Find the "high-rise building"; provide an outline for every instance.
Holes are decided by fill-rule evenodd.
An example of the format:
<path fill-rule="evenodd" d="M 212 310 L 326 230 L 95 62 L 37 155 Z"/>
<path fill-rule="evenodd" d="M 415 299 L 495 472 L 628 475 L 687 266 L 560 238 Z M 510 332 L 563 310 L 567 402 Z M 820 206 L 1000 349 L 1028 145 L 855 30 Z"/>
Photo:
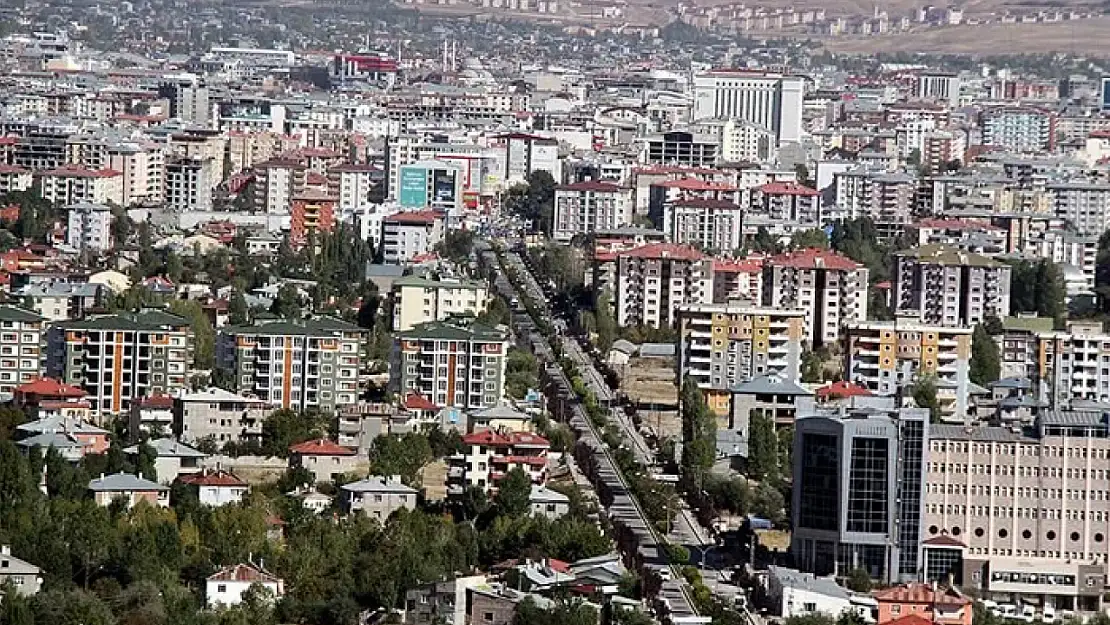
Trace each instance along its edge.
<path fill-rule="evenodd" d="M 113 220 L 111 210 L 108 206 L 102 204 L 80 203 L 66 207 L 67 213 L 67 225 L 66 242 L 69 246 L 82 252 L 98 253 L 111 249 L 113 245 L 111 225 Z"/>
<path fill-rule="evenodd" d="M 206 161 L 190 158 L 172 158 L 166 162 L 165 169 L 166 173 L 165 196 L 166 207 L 171 212 L 178 214 L 208 211 L 212 210 L 212 187 L 210 177 L 210 166 Z"/>
<path fill-rule="evenodd" d="M 10 398 L 16 387 L 42 375 L 44 334 L 46 330 L 46 320 L 33 312 L 12 306 L 0 306 L 0 394 Z"/>
<path fill-rule="evenodd" d="M 984 256 L 941 245 L 927 245 L 895 253 L 895 270 L 892 284 L 895 310 L 899 315 L 912 316 L 922 323 L 954 327 L 976 325 L 991 317 L 1002 318 L 1010 314 L 1010 285 L 1011 269 L 1009 265 Z"/>
<path fill-rule="evenodd" d="M 931 72 L 924 72 L 918 75 L 915 90 L 915 96 L 919 98 L 935 100 L 942 102 L 953 108 L 958 105 L 960 92 L 960 79 L 958 75 L 953 73 Z"/>
<path fill-rule="evenodd" d="M 767 72 L 741 70 L 715 70 L 694 76 L 694 101 L 693 120 L 711 118 L 736 118 L 774 131 L 778 144 L 799 142 L 802 137 L 802 107 L 804 92 L 804 78 Z"/>
<path fill-rule="evenodd" d="M 1064 331 L 1043 331 L 1036 333 L 1031 359 L 1025 363 L 1032 368 L 1030 375 L 1038 386 L 1038 395 L 1053 406 L 1059 408 L 1070 407 L 1076 400 L 1103 403 L 1110 402 L 1110 372 L 1106 364 L 1110 359 L 1110 338 L 1099 321 L 1070 321 Z"/>
<path fill-rule="evenodd" d="M 923 486 L 930 437 L 929 410 L 922 408 L 898 408 L 892 398 L 852 397 L 847 405 L 829 409 L 816 408 L 807 414 L 798 414 L 794 424 L 792 525 L 791 550 L 795 564 L 804 571 L 822 575 L 845 575 L 853 569 L 863 569 L 873 578 L 888 584 L 918 580 L 921 561 Z"/>
<path fill-rule="evenodd" d="M 838 341 L 844 328 L 851 323 L 866 321 L 868 306 L 868 269 L 839 253 L 814 249 L 807 249 L 771 257 L 763 264 L 763 305 L 779 309 L 801 309 L 805 311 L 805 340 L 812 349 Z"/>
<path fill-rule="evenodd" d="M 383 254 L 383 261 L 387 264 L 404 264 L 419 256 L 432 251 L 445 236 L 444 215 L 431 210 L 400 212 L 384 217 L 382 221 L 381 247 Z"/>
<path fill-rule="evenodd" d="M 613 301 L 617 325 L 623 327 L 644 325 L 657 328 L 674 327 L 678 305 L 712 303 L 712 259 L 704 256 L 694 248 L 670 243 L 647 244 L 617 254 L 617 267 Z"/>
<path fill-rule="evenodd" d="M 39 178 L 42 198 L 57 205 L 68 205 L 86 202 L 101 204 L 111 202 L 123 205 L 123 177 L 120 172 L 108 169 L 94 170 L 78 167 L 67 166 L 40 173 Z"/>
<path fill-rule="evenodd" d="M 677 361 L 679 379 L 693 378 L 705 394 L 709 406 L 719 415 L 727 414 L 731 387 L 771 372 L 790 381 L 799 381 L 805 313 L 801 310 L 788 310 L 728 304 L 680 305 L 677 312 L 679 329 Z"/>
<path fill-rule="evenodd" d="M 84 390 L 91 405 L 91 414 L 102 424 L 109 415 L 129 414 L 132 402 L 155 394 L 168 394 L 188 387 L 188 380 L 193 361 L 194 335 L 189 320 L 159 310 L 145 309 L 140 312 L 88 317 L 80 320 L 60 322 L 51 326 L 48 333 L 46 370 L 48 376 Z"/>
<path fill-rule="evenodd" d="M 328 192 L 339 199 L 339 209 L 357 209 L 370 204 L 370 192 L 374 185 L 383 179 L 384 174 L 381 169 L 368 164 L 345 163 L 328 169 Z"/>
<path fill-rule="evenodd" d="M 1110 184 L 1090 182 L 1062 182 L 1046 185 L 1045 189 L 1052 200 L 1055 216 L 1062 219 L 1075 228 L 1078 235 L 1099 236 L 1110 227 Z"/>
<path fill-rule="evenodd" d="M 295 246 L 303 245 L 314 233 L 330 233 L 335 229 L 336 219 L 336 198 L 320 191 L 309 189 L 294 196 L 291 203 L 291 215 L 290 242 Z"/>
<path fill-rule="evenodd" d="M 158 86 L 159 97 L 168 99 L 170 104 L 170 117 L 175 118 L 198 125 L 208 127 L 211 122 L 212 104 L 208 87 L 190 82 L 168 82 Z"/>
<path fill-rule="evenodd" d="M 503 396 L 506 358 L 510 338 L 504 329 L 493 329 L 475 323 L 465 324 L 461 322 L 429 322 L 397 334 L 398 347 L 395 354 L 391 377 L 400 393 L 414 392 L 431 401 L 437 406 L 464 409 L 490 408 L 498 404 Z"/>
<path fill-rule="evenodd" d="M 303 411 L 311 408 L 332 413 L 339 407 L 356 403 L 360 394 L 359 381 L 362 358 L 361 350 L 367 330 L 334 318 L 321 317 L 312 319 L 260 323 L 250 326 L 228 326 L 221 329 L 217 338 L 216 355 L 216 368 L 231 378 L 233 390 L 241 394 L 256 397 L 277 407 Z"/>
<path fill-rule="evenodd" d="M 881 395 L 895 395 L 907 388 L 921 375 L 935 376 L 938 400 L 942 414 L 947 418 L 961 420 L 966 416 L 969 405 L 970 375 L 970 363 L 973 329 L 969 327 L 926 326 L 910 321 L 897 320 L 892 322 L 875 321 L 849 324 L 846 330 L 846 376 L 848 380 Z"/>
<path fill-rule="evenodd" d="M 630 225 L 632 218 L 632 189 L 611 183 L 589 181 L 559 186 L 555 192 L 554 221 L 552 238 L 557 241 L 568 242 L 577 234 L 586 234 L 597 231 L 614 230 Z"/>

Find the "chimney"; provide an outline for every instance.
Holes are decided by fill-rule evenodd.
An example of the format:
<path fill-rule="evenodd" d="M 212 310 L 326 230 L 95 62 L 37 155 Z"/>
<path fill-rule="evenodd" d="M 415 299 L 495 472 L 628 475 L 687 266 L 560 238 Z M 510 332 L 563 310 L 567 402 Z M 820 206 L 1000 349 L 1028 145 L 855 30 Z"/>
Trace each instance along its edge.
<path fill-rule="evenodd" d="M 11 550 L 9 545 L 5 544 L 0 546 L 0 555 L 7 556 L 11 556 Z"/>

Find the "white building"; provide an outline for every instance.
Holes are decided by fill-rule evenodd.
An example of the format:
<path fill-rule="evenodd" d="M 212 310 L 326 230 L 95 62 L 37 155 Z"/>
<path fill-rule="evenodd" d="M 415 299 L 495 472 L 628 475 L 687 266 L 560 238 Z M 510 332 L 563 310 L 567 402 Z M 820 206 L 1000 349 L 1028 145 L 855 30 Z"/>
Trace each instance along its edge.
<path fill-rule="evenodd" d="M 866 321 L 868 306 L 868 269 L 846 257 L 835 252 L 813 249 L 808 249 L 775 256 L 767 260 L 763 269 L 763 305 L 778 309 L 801 309 L 805 311 L 805 339 L 811 348 L 836 343 L 847 324 Z"/>
<path fill-rule="evenodd" d="M 918 75 L 915 90 L 915 96 L 922 99 L 938 100 L 952 108 L 958 106 L 960 91 L 960 77 L 956 74 L 950 73 L 924 72 Z"/>
<path fill-rule="evenodd" d="M 178 477 L 191 476 L 201 471 L 203 461 L 207 458 L 206 454 L 168 437 L 149 440 L 145 443 L 156 453 L 154 464 L 156 475 L 152 476 L 159 484 L 168 485 L 174 482 Z M 140 451 L 140 445 L 134 445 L 123 450 L 126 454 L 133 457 L 138 455 Z"/>
<path fill-rule="evenodd" d="M 384 263 L 397 265 L 409 263 L 413 258 L 426 254 L 434 249 L 443 239 L 445 235 L 444 217 L 433 210 L 394 213 L 382 220 L 382 247 Z"/>
<path fill-rule="evenodd" d="M 207 607 L 212 608 L 220 606 L 227 607 L 237 605 L 242 602 L 244 594 L 253 584 L 259 584 L 268 591 L 272 599 L 278 599 L 284 596 L 284 581 L 261 567 L 250 564 L 238 564 L 225 567 L 207 578 L 205 595 Z"/>
<path fill-rule="evenodd" d="M 677 308 L 681 305 L 711 303 L 713 290 L 712 259 L 705 257 L 694 248 L 668 243 L 646 245 L 618 254 L 613 301 L 616 323 L 622 327 L 644 325 L 657 328 L 667 328 L 674 326 Z"/>
<path fill-rule="evenodd" d="M 102 204 L 95 204 L 86 202 L 68 206 L 66 243 L 71 247 L 78 250 L 98 253 L 111 249 L 113 245 L 111 230 L 113 217 L 109 207 Z"/>
<path fill-rule="evenodd" d="M 511 470 L 519 468 L 529 475 L 533 484 L 542 485 L 546 482 L 549 442 L 538 435 L 522 432 L 499 433 L 491 430 L 482 430 L 463 436 L 464 452 L 450 457 L 447 480 L 449 496 L 462 495 L 468 487 L 478 487 L 489 493 L 496 493 L 497 483 Z"/>
<path fill-rule="evenodd" d="M 78 167 L 68 166 L 44 172 L 40 176 L 41 194 L 44 199 L 58 205 L 69 205 L 88 202 L 88 203 L 105 204 L 109 202 L 123 205 L 123 177 L 120 172 L 108 169 L 94 170 Z"/>
<path fill-rule="evenodd" d="M 850 592 L 836 583 L 833 579 L 817 577 L 810 573 L 803 573 L 797 570 L 773 565 L 768 568 L 766 583 L 766 594 L 773 616 L 788 618 L 822 614 L 835 618 L 848 611 L 855 611 L 865 618 L 865 622 L 874 622 L 868 607 L 874 602 L 865 597 L 855 601 Z"/>
<path fill-rule="evenodd" d="M 371 165 L 365 164 L 346 163 L 330 168 L 327 173 L 330 194 L 338 198 L 338 208 L 342 210 L 356 209 L 370 204 L 370 192 L 374 185 L 374 176 L 382 176 L 382 172 L 377 168 Z"/>
<path fill-rule="evenodd" d="M 198 473 L 182 477 L 180 482 L 196 490 L 199 502 L 203 505 L 214 507 L 241 503 L 249 490 L 248 484 L 230 472 L 222 470 L 209 471 L 207 469 Z"/>
<path fill-rule="evenodd" d="M 488 294 L 485 283 L 448 279 L 436 280 L 413 276 L 406 276 L 394 281 L 392 287 L 394 307 L 393 324 L 393 331 L 405 331 L 421 324 L 433 321 L 442 321 L 453 315 L 477 315 L 485 310 Z"/>
<path fill-rule="evenodd" d="M 493 138 L 492 146 L 500 153 L 498 157 L 504 161 L 503 182 L 508 186 L 524 182 L 530 174 L 536 171 L 547 171 L 557 182 L 561 177 L 561 165 L 558 155 L 558 143 L 556 139 L 521 133 L 511 133 Z"/>
<path fill-rule="evenodd" d="M 743 162 L 752 163 L 769 162 L 776 155 L 776 136 L 774 131 L 766 127 L 739 119 L 732 118 L 721 126 L 720 157 L 723 161 L 733 163 Z"/>
<path fill-rule="evenodd" d="M 1078 234 L 1088 236 L 1100 236 L 1105 230 L 1110 229 L 1110 184 L 1074 182 L 1052 184 L 1046 185 L 1046 190 L 1053 200 L 1055 217 L 1065 220 L 1075 228 Z"/>
<path fill-rule="evenodd" d="M 568 513 L 570 508 L 570 500 L 567 496 L 542 485 L 533 485 L 529 498 L 529 502 L 532 515 L 544 516 L 551 519 L 558 518 Z"/>
<path fill-rule="evenodd" d="M 712 118 L 734 118 L 772 130 L 779 145 L 799 142 L 802 137 L 802 114 L 804 90 L 804 78 L 766 72 L 739 70 L 714 70 L 694 76 L 694 99 L 693 120 Z"/>
<path fill-rule="evenodd" d="M 615 230 L 631 224 L 633 204 L 632 197 L 632 189 L 611 183 L 587 181 L 558 187 L 555 194 L 553 237 L 556 241 L 569 242 L 575 235 L 607 230 Z"/>

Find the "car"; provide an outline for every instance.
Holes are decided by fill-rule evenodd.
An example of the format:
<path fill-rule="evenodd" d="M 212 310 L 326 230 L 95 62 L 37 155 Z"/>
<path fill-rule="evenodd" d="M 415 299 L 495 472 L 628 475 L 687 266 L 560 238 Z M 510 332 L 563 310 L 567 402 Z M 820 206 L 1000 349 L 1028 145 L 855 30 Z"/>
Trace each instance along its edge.
<path fill-rule="evenodd" d="M 1036 610 L 1034 606 L 1028 604 L 1024 604 L 1022 608 L 1021 612 L 1018 618 L 1026 623 L 1030 623 L 1034 622 L 1036 615 Z"/>
<path fill-rule="evenodd" d="M 1042 617 L 1042 621 L 1049 623 L 1055 622 L 1057 619 L 1056 612 L 1054 607 L 1050 605 L 1045 605 L 1043 609 Z"/>
<path fill-rule="evenodd" d="M 1018 609 L 1016 605 L 1010 604 L 1000 604 L 998 607 L 1001 617 L 1008 619 L 1016 619 L 1018 616 Z"/>

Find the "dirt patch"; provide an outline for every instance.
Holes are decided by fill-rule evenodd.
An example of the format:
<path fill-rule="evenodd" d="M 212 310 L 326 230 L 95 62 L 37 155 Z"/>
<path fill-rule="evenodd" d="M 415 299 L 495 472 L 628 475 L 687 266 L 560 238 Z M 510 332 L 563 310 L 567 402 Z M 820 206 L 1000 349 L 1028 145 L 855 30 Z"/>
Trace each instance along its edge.
<path fill-rule="evenodd" d="M 658 404 L 661 408 L 676 407 L 678 402 L 678 388 L 675 381 L 674 361 L 670 359 L 648 358 L 633 358 L 623 367 L 619 367 L 617 373 L 621 380 L 620 389 L 630 401 L 641 407 L 655 407 L 649 405 Z"/>
<path fill-rule="evenodd" d="M 1105 52 L 1105 40 L 1110 34 L 1110 18 L 1103 17 L 1054 23 L 1028 24 L 995 24 L 938 28 L 868 37 L 827 37 L 818 39 L 830 50 L 838 53 L 871 54 L 878 52 L 903 52 L 989 54 L 1008 54 L 1061 52 L 1079 54 L 1101 54 Z"/>
<path fill-rule="evenodd" d="M 446 489 L 447 465 L 445 460 L 438 460 L 426 465 L 422 470 L 421 477 L 426 499 L 431 500 L 440 500 L 445 499 L 447 494 Z"/>

